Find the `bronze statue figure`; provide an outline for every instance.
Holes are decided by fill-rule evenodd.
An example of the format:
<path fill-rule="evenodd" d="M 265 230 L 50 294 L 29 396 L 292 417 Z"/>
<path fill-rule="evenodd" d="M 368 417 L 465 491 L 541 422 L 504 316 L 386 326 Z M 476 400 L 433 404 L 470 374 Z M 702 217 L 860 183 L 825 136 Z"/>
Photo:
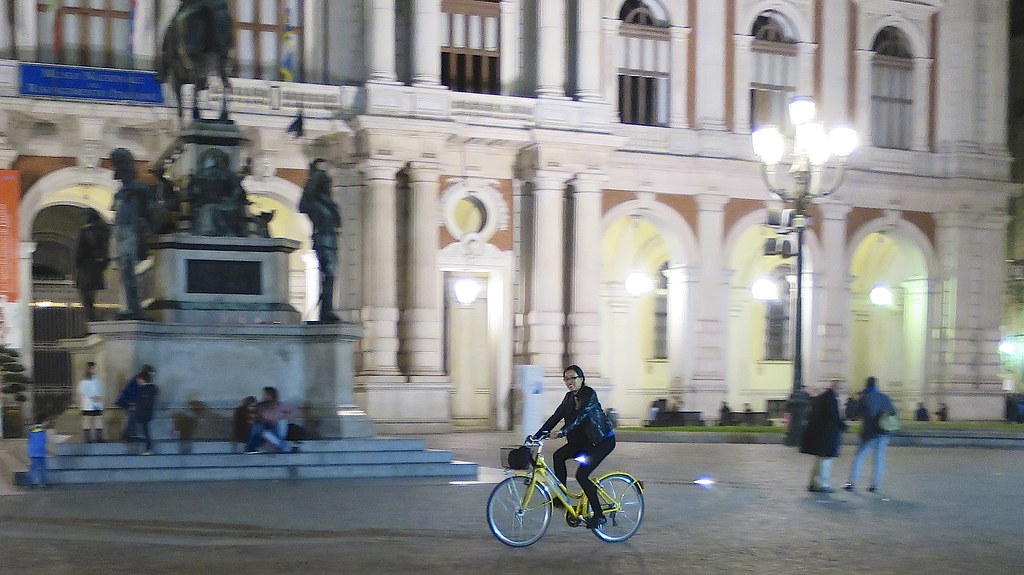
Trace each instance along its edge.
<path fill-rule="evenodd" d="M 182 118 L 181 87 L 187 83 L 195 86 L 192 102 L 192 118 L 199 119 L 199 92 L 208 88 L 208 74 L 218 73 L 224 87 L 220 118 L 225 121 L 228 117 L 228 93 L 230 89 L 228 69 L 234 44 L 233 24 L 227 0 L 182 0 L 165 33 L 157 65 L 158 81 L 162 83 L 171 82 L 176 97 L 178 117 Z"/>
<path fill-rule="evenodd" d="M 135 271 L 136 264 L 147 257 L 145 237 L 151 232 L 152 217 L 154 210 L 154 196 L 152 187 L 137 180 L 137 169 L 134 157 L 130 151 L 124 148 L 117 148 L 111 152 L 111 160 L 114 170 L 114 178 L 122 183 L 114 198 L 113 208 L 115 212 L 114 227 L 114 234 L 118 251 L 118 260 L 125 299 L 123 312 L 118 315 L 118 319 L 143 319 L 137 279 Z"/>
<path fill-rule="evenodd" d="M 333 294 L 337 270 L 338 232 L 341 226 L 340 210 L 332 195 L 332 180 L 322 166 L 325 160 L 317 158 L 309 166 L 309 175 L 304 187 L 299 206 L 300 212 L 307 214 L 312 225 L 312 246 L 317 258 L 320 270 L 321 287 L 320 296 L 320 313 L 319 317 L 321 322 L 336 322 L 341 319 L 333 312 Z"/>
<path fill-rule="evenodd" d="M 96 210 L 88 209 L 85 224 L 80 228 L 77 238 L 75 249 L 76 276 L 75 283 L 80 294 L 87 321 L 97 321 L 99 317 L 95 313 L 95 295 L 97 291 L 105 288 L 104 273 L 109 265 L 110 259 L 108 251 L 111 232 L 109 227 Z"/>
<path fill-rule="evenodd" d="M 188 199 L 191 218 L 191 233 L 198 235 L 223 237 L 228 236 L 245 237 L 249 235 L 248 200 L 239 175 L 231 171 L 229 157 L 224 151 L 217 148 L 210 148 L 203 153 L 199 160 L 199 169 L 190 179 L 186 193 Z"/>

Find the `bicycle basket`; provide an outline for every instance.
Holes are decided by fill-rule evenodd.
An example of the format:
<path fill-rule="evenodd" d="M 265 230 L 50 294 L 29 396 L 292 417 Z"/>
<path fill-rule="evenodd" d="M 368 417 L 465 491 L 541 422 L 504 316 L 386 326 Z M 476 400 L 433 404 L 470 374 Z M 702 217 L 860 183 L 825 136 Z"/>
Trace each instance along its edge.
<path fill-rule="evenodd" d="M 500 448 L 500 459 L 502 467 L 507 468 L 521 470 L 531 469 L 533 462 L 533 453 L 527 446 L 519 446 L 517 447 L 504 447 Z"/>

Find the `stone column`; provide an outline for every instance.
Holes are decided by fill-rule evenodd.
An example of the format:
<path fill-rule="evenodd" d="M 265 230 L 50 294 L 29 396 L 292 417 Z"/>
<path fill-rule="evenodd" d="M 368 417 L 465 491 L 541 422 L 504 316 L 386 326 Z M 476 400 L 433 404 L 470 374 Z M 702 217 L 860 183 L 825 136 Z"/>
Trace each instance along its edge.
<path fill-rule="evenodd" d="M 519 68 L 522 43 L 522 35 L 520 23 L 520 8 L 521 0 L 500 0 L 500 51 L 501 55 L 499 63 L 500 69 L 502 94 L 518 94 L 521 73 Z"/>
<path fill-rule="evenodd" d="M 407 306 L 402 312 L 400 326 L 401 348 L 401 365 L 406 375 L 437 375 L 443 372 L 442 348 L 443 326 L 439 305 L 440 299 L 438 290 L 440 282 L 438 266 L 438 211 L 439 169 L 436 163 L 413 162 L 409 167 L 411 193 L 410 202 L 411 210 L 409 244 L 403 251 L 407 254 L 406 270 L 407 280 L 405 301 Z"/>
<path fill-rule="evenodd" d="M 32 307 L 33 295 L 32 268 L 34 252 L 36 248 L 36 243 L 23 241 L 20 244 L 19 257 L 19 298 L 16 304 L 19 323 L 16 327 L 20 330 L 21 352 L 21 362 L 28 372 L 33 372 L 34 355 L 33 351 L 34 343 Z M 29 225 L 22 221 L 21 225 Z"/>
<path fill-rule="evenodd" d="M 619 91 L 618 70 L 623 57 L 623 51 L 622 42 L 619 36 L 621 21 L 617 19 L 605 18 L 602 22 L 602 26 L 604 41 L 604 50 L 605 96 L 611 104 L 614 111 L 613 121 L 617 121 L 622 117 L 619 108 Z"/>
<path fill-rule="evenodd" d="M 726 2 L 703 2 L 697 12 L 697 22 L 692 24 L 699 30 L 699 41 L 696 45 L 697 55 L 696 85 L 700 88 L 697 92 L 697 117 L 693 124 L 698 128 L 723 131 L 728 129 L 725 122 L 725 115 L 726 31 Z"/>
<path fill-rule="evenodd" d="M 822 216 L 821 228 L 822 236 L 822 266 L 814 265 L 822 270 L 814 275 L 823 278 L 822 292 L 824 302 L 815 302 L 815 307 L 824 311 L 821 320 L 822 331 L 818 337 L 820 353 L 812 356 L 819 364 L 817 371 L 821 381 L 836 379 L 847 380 L 849 361 L 849 334 L 850 300 L 846 254 L 846 219 L 851 207 L 833 200 L 820 204 Z"/>
<path fill-rule="evenodd" d="M 685 266 L 674 266 L 665 271 L 668 287 L 668 356 L 670 379 L 674 386 L 682 386 L 691 381 L 693 373 L 693 343 L 692 336 L 694 325 L 691 307 L 688 303 L 695 287 L 694 282 L 695 274 L 693 269 Z"/>
<path fill-rule="evenodd" d="M 572 181 L 572 207 L 570 233 L 572 254 L 570 283 L 568 321 L 566 349 L 569 363 L 581 366 L 585 372 L 599 379 L 600 343 L 600 322 L 599 317 L 600 295 L 600 259 L 602 207 L 601 203 L 602 189 L 607 179 L 603 174 L 580 173 Z"/>
<path fill-rule="evenodd" d="M 37 59 L 39 39 L 38 26 L 38 0 L 17 0 L 14 6 L 15 34 L 15 42 L 18 60 L 31 62 Z"/>
<path fill-rule="evenodd" d="M 945 337 L 943 391 L 957 419 L 998 419 L 1001 410 L 998 349 L 1001 308 L 988 303 L 1001 301 L 1003 294 L 1003 264 L 1005 236 L 1000 227 L 1006 218 L 961 209 L 955 212 L 947 212 L 939 215 L 936 239 L 945 280 L 944 307 L 941 330 Z"/>
<path fill-rule="evenodd" d="M 726 391 L 724 354 L 726 347 L 725 331 L 727 311 L 725 294 L 728 290 L 722 266 L 722 259 L 724 236 L 724 209 L 729 197 L 715 194 L 698 195 L 698 239 L 701 261 L 701 268 L 695 296 L 698 302 L 696 323 L 694 369 L 691 397 L 687 401 L 697 409 L 711 414 L 717 409 Z"/>
<path fill-rule="evenodd" d="M 414 30 L 413 39 L 414 44 L 413 65 L 413 84 L 420 86 L 440 86 L 440 26 L 441 4 L 440 0 L 415 0 Z"/>
<path fill-rule="evenodd" d="M 871 106 L 872 84 L 871 64 L 875 53 L 870 50 L 857 50 L 856 55 L 856 90 L 855 97 L 856 115 L 852 120 L 856 122 L 856 128 L 859 141 L 866 146 L 873 145 L 871 130 Z"/>
<path fill-rule="evenodd" d="M 688 51 L 690 28 L 675 26 L 671 28 L 671 56 L 670 60 L 672 72 L 670 80 L 670 127 L 687 127 L 692 123 L 692 119 L 687 116 L 687 99 L 689 87 Z"/>
<path fill-rule="evenodd" d="M 365 0 L 365 27 L 367 31 L 367 38 L 364 45 L 368 77 L 368 81 L 375 82 L 393 83 L 397 80 L 395 60 L 395 0 Z"/>
<path fill-rule="evenodd" d="M 601 15 L 599 3 L 588 0 L 576 0 L 578 6 L 577 10 L 578 18 L 577 28 L 578 36 L 576 60 L 577 64 L 577 99 L 584 101 L 602 101 L 600 86 L 601 65 L 609 65 L 600 58 L 595 56 L 601 53 Z"/>
<path fill-rule="evenodd" d="M 529 271 L 526 321 L 527 329 L 526 352 L 530 363 L 543 366 L 546 374 L 550 376 L 561 373 L 565 349 L 563 335 L 565 320 L 563 304 L 564 294 L 564 202 L 566 177 L 560 173 L 548 171 L 538 171 L 534 174 L 532 190 L 533 209 L 531 214 L 532 242 L 529 247 L 532 265 Z"/>
<path fill-rule="evenodd" d="M 365 179 L 363 245 L 363 304 L 360 315 L 365 331 L 362 343 L 362 374 L 389 375 L 398 373 L 397 360 L 398 343 L 397 330 L 398 311 L 397 307 L 396 184 L 397 166 L 387 162 L 370 161 L 363 167 Z"/>
<path fill-rule="evenodd" d="M 155 2 L 146 1 L 136 3 L 132 43 L 134 64 L 136 69 L 145 70 L 153 69 L 157 52 L 157 37 L 162 37 L 163 30 L 159 28 L 156 19 Z"/>
<path fill-rule="evenodd" d="M 914 58 L 912 101 L 912 128 L 911 149 L 926 152 L 929 148 L 929 140 L 928 136 L 930 120 L 929 113 L 930 93 L 930 81 L 933 61 L 929 58 Z"/>
<path fill-rule="evenodd" d="M 733 38 L 735 59 L 733 105 L 734 115 L 733 131 L 738 134 L 750 134 L 750 92 L 749 88 L 752 77 L 750 70 L 752 57 L 751 48 L 753 37 L 745 34 L 735 34 Z"/>
<path fill-rule="evenodd" d="M 538 4 L 537 88 L 537 95 L 543 97 L 565 97 L 566 61 L 566 41 L 564 28 L 566 19 L 566 0 L 545 0 Z"/>
<path fill-rule="evenodd" d="M 815 55 L 818 48 L 817 44 L 806 42 L 798 44 L 798 53 L 796 57 L 797 69 L 796 93 L 795 96 L 805 96 L 816 97 L 814 90 L 814 84 L 815 66 L 814 68 Z"/>

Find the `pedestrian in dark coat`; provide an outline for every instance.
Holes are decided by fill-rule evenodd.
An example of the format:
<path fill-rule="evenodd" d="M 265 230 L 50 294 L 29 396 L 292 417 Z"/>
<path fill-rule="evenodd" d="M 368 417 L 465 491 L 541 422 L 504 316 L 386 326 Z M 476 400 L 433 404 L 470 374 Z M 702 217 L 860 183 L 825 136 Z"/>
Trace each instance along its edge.
<path fill-rule="evenodd" d="M 839 455 L 842 433 L 846 428 L 846 424 L 840 415 L 837 392 L 840 382 L 834 380 L 825 391 L 812 399 L 810 412 L 799 452 L 816 456 L 815 464 L 812 468 L 808 490 L 814 492 L 823 492 L 830 493 L 836 491 L 830 484 L 830 473 L 833 460 Z"/>

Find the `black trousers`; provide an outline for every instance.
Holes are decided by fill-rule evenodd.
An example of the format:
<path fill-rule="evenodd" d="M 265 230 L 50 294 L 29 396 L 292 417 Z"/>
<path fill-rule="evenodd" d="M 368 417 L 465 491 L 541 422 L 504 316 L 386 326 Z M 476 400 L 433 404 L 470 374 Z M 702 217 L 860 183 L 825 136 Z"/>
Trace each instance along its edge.
<path fill-rule="evenodd" d="M 566 461 L 574 458 L 582 453 L 586 454 L 588 461 L 586 465 L 580 465 L 575 474 L 576 478 L 591 504 L 595 516 L 602 516 L 603 512 L 599 505 L 594 503 L 598 501 L 597 487 L 589 478 L 591 474 L 596 468 L 614 449 L 616 444 L 614 435 L 610 435 L 595 445 L 572 443 L 568 443 L 554 452 L 553 456 L 554 473 L 564 485 L 567 477 Z"/>

